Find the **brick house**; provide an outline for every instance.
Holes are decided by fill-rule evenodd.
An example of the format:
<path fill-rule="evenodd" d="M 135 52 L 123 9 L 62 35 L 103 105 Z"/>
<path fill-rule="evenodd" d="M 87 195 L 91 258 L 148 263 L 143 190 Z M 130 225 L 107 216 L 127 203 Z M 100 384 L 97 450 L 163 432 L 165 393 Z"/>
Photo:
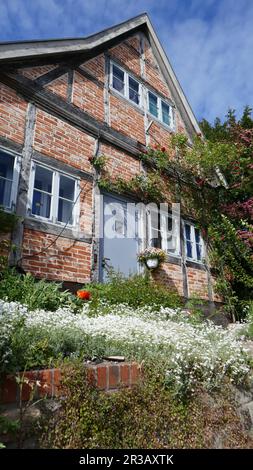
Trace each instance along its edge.
<path fill-rule="evenodd" d="M 123 243 L 124 231 L 121 220 L 115 222 L 115 230 L 122 236 L 106 241 L 97 235 L 97 229 L 105 224 L 107 209 L 115 204 L 125 205 L 133 200 L 99 188 L 97 171 L 92 164 L 94 156 L 105 155 L 107 171 L 128 180 L 146 171 L 139 157 L 148 145 L 160 144 L 165 146 L 173 132 L 185 132 L 191 142 L 193 135 L 200 132 L 198 124 L 147 15 L 139 16 L 87 38 L 0 43 L 0 204 L 8 211 L 15 211 L 20 218 L 12 236 L 12 241 L 18 247 L 11 260 L 39 278 L 61 281 L 74 288 L 92 280 L 103 280 L 106 262 L 123 273 L 139 271 L 136 255 L 141 247 L 135 237 Z M 198 296 L 211 302 L 215 301 L 209 269 L 202 260 L 203 243 L 193 221 L 181 219 L 183 237 L 173 252 L 167 249 L 167 261 L 155 275 L 186 298 Z M 144 237 L 141 243 L 148 244 L 150 240 Z"/>

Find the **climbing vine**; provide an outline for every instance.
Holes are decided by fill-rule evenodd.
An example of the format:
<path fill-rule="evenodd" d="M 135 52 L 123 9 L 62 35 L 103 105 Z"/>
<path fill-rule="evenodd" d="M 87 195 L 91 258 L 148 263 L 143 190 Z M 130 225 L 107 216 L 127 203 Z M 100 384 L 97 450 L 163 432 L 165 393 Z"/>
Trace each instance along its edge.
<path fill-rule="evenodd" d="M 250 116 L 251 109 L 246 107 L 241 120 L 237 122 L 232 112 L 228 113 L 227 121 L 222 124 L 217 119 L 213 127 L 206 121 L 202 122 L 202 126 L 207 135 L 207 140 L 199 133 L 190 145 L 185 134 L 174 134 L 166 146 L 155 145 L 139 155 L 144 167 L 144 172 L 128 180 L 118 177 L 113 177 L 106 171 L 106 163 L 102 169 L 98 183 L 101 189 L 122 194 L 130 194 L 144 202 L 181 202 L 181 213 L 196 218 L 209 249 L 211 268 L 216 278 L 216 290 L 223 298 L 231 313 L 239 318 L 245 304 L 253 298 L 253 165 L 253 122 Z"/>

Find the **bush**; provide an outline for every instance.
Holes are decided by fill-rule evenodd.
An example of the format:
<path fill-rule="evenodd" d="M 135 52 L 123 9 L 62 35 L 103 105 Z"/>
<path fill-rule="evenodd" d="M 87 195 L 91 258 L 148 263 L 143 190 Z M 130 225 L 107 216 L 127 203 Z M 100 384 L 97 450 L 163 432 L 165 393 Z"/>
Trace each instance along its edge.
<path fill-rule="evenodd" d="M 45 280 L 41 280 L 37 281 L 31 274 L 19 275 L 14 268 L 10 269 L 6 269 L 0 273 L 0 299 L 19 302 L 27 306 L 29 310 L 42 309 L 54 311 L 61 307 L 68 307 L 76 309 L 83 304 L 74 296 L 67 291 L 61 291 L 61 283 L 49 282 Z"/>
<path fill-rule="evenodd" d="M 222 396 L 217 395 L 214 400 L 197 390 L 194 399 L 183 402 L 176 399 L 168 388 L 164 387 L 162 375 L 155 369 L 147 371 L 142 381 L 131 389 L 122 389 L 112 394 L 100 392 L 87 380 L 83 367 L 79 365 L 74 367 L 66 368 L 63 389 L 64 399 L 60 410 L 45 426 L 44 434 L 41 441 L 42 447 L 57 448 L 100 448 L 119 449 L 136 448 L 140 449 L 151 448 L 196 448 L 211 447 L 215 445 L 215 439 L 219 431 L 223 429 L 223 441 L 225 447 L 246 447 L 249 443 L 231 399 L 223 397 L 227 394 L 224 388 Z"/>
<path fill-rule="evenodd" d="M 149 305 L 153 307 L 153 309 L 159 310 L 160 306 L 174 308 L 182 306 L 182 301 L 178 294 L 152 282 L 148 276 L 134 275 L 128 278 L 113 273 L 110 277 L 110 282 L 103 284 L 90 284 L 89 288 L 92 300 L 90 305 L 96 307 L 101 300 L 106 301 L 112 304 L 121 304 L 123 303 L 133 307 Z"/>

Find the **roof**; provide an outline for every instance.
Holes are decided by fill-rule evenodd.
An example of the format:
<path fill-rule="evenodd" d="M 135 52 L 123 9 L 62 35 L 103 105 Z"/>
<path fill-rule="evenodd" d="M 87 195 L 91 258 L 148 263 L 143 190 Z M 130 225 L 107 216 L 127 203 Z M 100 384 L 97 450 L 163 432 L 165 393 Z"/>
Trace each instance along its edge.
<path fill-rule="evenodd" d="M 29 41 L 7 42 L 0 43 L 0 64 L 4 65 L 23 64 L 39 59 L 45 58 L 50 60 L 61 59 L 82 54 L 88 58 L 109 47 L 115 42 L 119 42 L 136 31 L 141 30 L 146 33 L 163 75 L 172 90 L 176 104 L 188 119 L 194 132 L 201 133 L 197 120 L 192 110 L 166 54 L 146 12 L 126 21 L 87 37 L 83 38 L 76 38 L 54 39 Z"/>

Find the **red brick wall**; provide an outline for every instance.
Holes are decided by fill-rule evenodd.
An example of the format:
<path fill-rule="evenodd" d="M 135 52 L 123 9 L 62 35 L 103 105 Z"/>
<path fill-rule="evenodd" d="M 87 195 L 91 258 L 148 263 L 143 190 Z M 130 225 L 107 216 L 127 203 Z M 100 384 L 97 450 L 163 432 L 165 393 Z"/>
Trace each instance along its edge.
<path fill-rule="evenodd" d="M 90 80 L 84 77 L 77 72 L 74 72 L 73 97 L 73 104 L 91 115 L 98 120 L 103 121 L 104 119 L 104 100 L 103 96 L 104 94 L 104 90 L 96 84 Z"/>
<path fill-rule="evenodd" d="M 135 109 L 135 107 L 127 102 L 127 100 L 122 99 L 110 94 L 110 121 L 111 127 L 124 134 L 137 140 L 145 146 L 144 118 L 143 113 Z"/>
<path fill-rule="evenodd" d="M 208 300 L 208 290 L 207 279 L 207 275 L 206 271 L 204 271 L 188 267 L 187 269 L 188 285 L 189 293 L 189 297 L 193 297 L 196 296 Z"/>
<path fill-rule="evenodd" d="M 181 296 L 183 296 L 183 282 L 182 267 L 174 264 L 167 263 L 163 263 L 161 267 L 157 270 L 155 270 L 152 274 L 153 279 L 158 282 L 167 287 L 173 291 L 175 291 Z"/>
<path fill-rule="evenodd" d="M 105 63 L 104 54 L 101 54 L 96 57 L 86 62 L 81 65 L 81 68 L 83 68 L 96 78 L 98 80 L 104 83 L 105 71 Z"/>
<path fill-rule="evenodd" d="M 11 89 L 0 83 L 0 135 L 15 142 L 22 143 L 24 142 L 24 135 L 26 115 L 27 103 L 21 98 Z"/>
<path fill-rule="evenodd" d="M 172 133 L 168 130 L 167 130 L 161 125 L 155 121 L 153 121 L 149 131 L 150 141 L 150 145 L 153 146 L 159 144 L 167 149 L 169 145 L 169 143 Z"/>
<path fill-rule="evenodd" d="M 132 157 L 128 154 L 108 144 L 103 143 L 100 148 L 100 153 L 106 156 L 107 158 L 106 166 L 106 170 L 113 176 L 117 177 L 118 176 L 124 178 L 128 180 L 140 173 L 140 161 Z"/>
<path fill-rule="evenodd" d="M 135 36 L 130 38 L 116 46 L 108 50 L 112 59 L 117 59 L 121 61 L 128 69 L 132 71 L 137 75 L 141 75 L 140 64 L 140 41 L 139 36 Z"/>
<path fill-rule="evenodd" d="M 120 363 L 114 362 L 103 362 L 96 365 L 87 365 L 87 379 L 98 388 L 105 391 L 115 390 L 121 387 L 131 387 L 137 383 L 141 377 L 141 368 L 139 364 L 134 362 L 124 362 Z M 62 395 L 62 376 L 65 374 L 59 369 L 45 369 L 43 370 L 34 370 L 20 373 L 20 376 L 24 378 L 27 382 L 22 385 L 22 391 L 21 400 L 28 401 L 32 399 L 36 399 L 46 397 L 58 397 Z M 0 402 L 3 404 L 19 402 L 19 388 L 16 379 L 13 375 L 7 375 L 0 387 Z M 86 379 L 86 375 L 84 372 L 84 380 Z"/>
<path fill-rule="evenodd" d="M 66 100 L 67 96 L 68 75 L 69 74 L 64 74 L 64 75 L 55 80 L 47 85 L 45 88 L 50 91 L 58 95 L 62 98 Z"/>
<path fill-rule="evenodd" d="M 94 147 L 94 139 L 90 136 L 57 118 L 52 116 L 44 111 L 38 110 L 36 120 L 34 143 L 34 148 L 39 151 L 45 154 L 53 157 L 77 168 L 91 172 L 92 168 L 88 158 L 93 155 Z"/>
<path fill-rule="evenodd" d="M 23 255 L 22 265 L 26 271 L 33 273 L 36 277 L 62 281 L 67 281 L 79 283 L 89 282 L 90 278 L 91 262 L 91 245 L 86 243 L 80 242 L 62 237 L 59 238 L 56 243 L 45 252 L 37 255 L 40 251 L 45 250 L 57 236 L 33 230 L 27 229 L 24 230 L 23 248 L 22 257 Z"/>

